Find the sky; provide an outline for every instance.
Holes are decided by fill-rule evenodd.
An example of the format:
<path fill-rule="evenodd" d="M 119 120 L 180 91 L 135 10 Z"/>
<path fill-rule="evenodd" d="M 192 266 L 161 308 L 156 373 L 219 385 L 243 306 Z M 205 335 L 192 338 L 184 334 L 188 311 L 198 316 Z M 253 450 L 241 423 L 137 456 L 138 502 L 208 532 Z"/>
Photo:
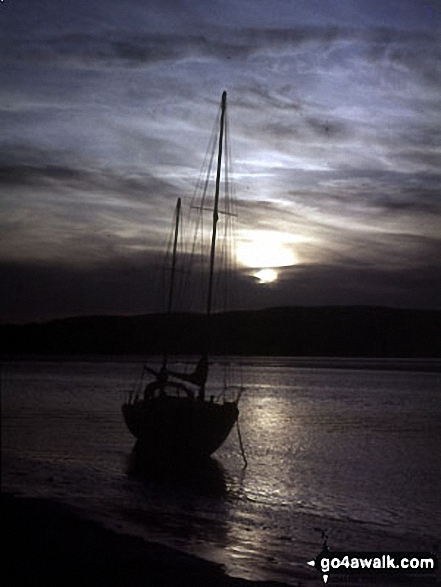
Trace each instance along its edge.
<path fill-rule="evenodd" d="M 23 322 L 75 315 L 144 313 L 157 310 L 154 291 L 155 269 L 162 254 L 177 196 L 189 203 L 200 170 L 223 90 L 228 91 L 228 116 L 238 216 L 237 251 L 242 308 L 256 308 L 291 305 L 367 305 L 440 309 L 441 301 L 441 0 L 125 0 L 56 0 L 0 0 L 0 321 Z"/>

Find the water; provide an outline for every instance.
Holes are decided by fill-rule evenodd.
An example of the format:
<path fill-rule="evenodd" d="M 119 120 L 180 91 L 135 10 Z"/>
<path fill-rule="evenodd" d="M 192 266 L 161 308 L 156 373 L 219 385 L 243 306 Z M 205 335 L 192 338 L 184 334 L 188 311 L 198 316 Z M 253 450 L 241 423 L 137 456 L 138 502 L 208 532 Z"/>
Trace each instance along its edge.
<path fill-rule="evenodd" d="M 235 430 L 217 453 L 210 469 L 190 478 L 168 479 L 141 476 L 133 467 L 131 452 L 135 442 L 122 421 L 121 404 L 127 390 L 133 387 L 140 376 L 140 361 L 118 359 L 110 360 L 4 362 L 2 388 L 2 489 L 30 496 L 49 497 L 78 506 L 86 514 L 113 528 L 163 542 L 206 558 L 222 562 L 230 574 L 255 579 L 277 579 L 296 586 L 298 576 L 314 583 L 316 571 L 304 565 L 321 549 L 321 530 L 329 531 L 330 547 L 354 550 L 407 547 L 416 550 L 439 541 L 441 512 L 441 380 L 440 372 L 405 371 L 403 362 L 392 364 L 348 360 L 240 359 L 242 375 L 246 391 L 241 400 L 240 424 L 249 466 L 244 472 Z M 212 368 L 213 379 L 221 380 L 220 360 Z"/>

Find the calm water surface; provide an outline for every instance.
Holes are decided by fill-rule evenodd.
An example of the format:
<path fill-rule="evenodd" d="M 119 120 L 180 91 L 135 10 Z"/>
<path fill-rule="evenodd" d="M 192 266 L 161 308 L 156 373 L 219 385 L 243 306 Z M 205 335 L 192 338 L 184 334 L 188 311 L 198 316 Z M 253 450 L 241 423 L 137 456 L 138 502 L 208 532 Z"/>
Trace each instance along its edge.
<path fill-rule="evenodd" d="M 304 566 L 305 562 L 316 555 L 321 545 L 321 530 L 329 530 L 331 546 L 355 550 L 381 548 L 381 541 L 424 540 L 430 544 L 441 538 L 441 373 L 376 369 L 371 363 L 312 360 L 309 364 L 290 359 L 241 359 L 240 369 L 246 390 L 241 400 L 240 425 L 249 465 L 244 472 L 235 430 L 207 469 L 190 478 L 168 479 L 140 475 L 134 466 L 131 452 L 135 442 L 122 421 L 121 404 L 127 390 L 133 388 L 140 377 L 141 363 L 127 360 L 28 361 L 3 363 L 2 390 L 3 490 L 12 490 L 24 495 L 49 497 L 78 506 L 88 515 L 102 520 L 106 525 L 163 542 L 225 564 L 230 573 L 249 578 L 275 578 L 295 585 L 294 573 L 304 572 L 306 581 L 316 572 Z M 213 380 L 221 381 L 220 359 L 212 367 Z"/>

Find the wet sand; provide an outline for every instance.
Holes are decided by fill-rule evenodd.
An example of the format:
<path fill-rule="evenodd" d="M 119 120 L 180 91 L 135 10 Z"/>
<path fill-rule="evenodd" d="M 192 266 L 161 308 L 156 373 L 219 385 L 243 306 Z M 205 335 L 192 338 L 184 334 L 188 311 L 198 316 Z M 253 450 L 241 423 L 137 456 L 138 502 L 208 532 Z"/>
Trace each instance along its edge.
<path fill-rule="evenodd" d="M 2 492 L 2 526 L 5 543 L 3 549 L 7 567 L 3 569 L 11 584 L 22 587 L 40 585 L 47 587 L 93 586 L 118 587 L 162 587 L 199 586 L 222 587 L 282 587 L 282 583 L 268 582 L 253 582 L 227 576 L 221 566 L 175 550 L 165 546 L 147 542 L 139 538 L 115 533 L 102 527 L 96 522 L 82 519 L 74 509 L 50 500 L 16 497 Z"/>
<path fill-rule="evenodd" d="M 73 508 L 49 499 L 25 498 L 16 497 L 8 493 L 2 493 L 2 527 L 5 545 L 3 549 L 6 566 L 5 570 L 11 584 L 23 587 L 39 585 L 46 587 L 77 587 L 81 586 L 112 587 L 287 587 L 280 582 L 262 581 L 253 581 L 227 576 L 222 566 L 153 542 L 148 542 L 140 538 L 114 532 L 93 521 L 85 519 Z M 367 534 L 355 524 L 337 524 L 332 530 L 336 534 L 349 530 L 350 538 L 370 551 L 380 537 L 383 547 L 391 551 L 416 550 L 432 550 L 425 540 L 417 545 L 411 537 L 404 538 Z M 377 585 L 400 587 L 407 585 L 414 587 L 441 585 L 439 571 L 433 576 L 403 576 L 375 578 L 371 577 L 332 577 L 332 584 L 336 586 Z M 324 584 L 318 572 L 308 569 L 291 577 L 291 585 L 314 587 Z M 361 540 L 364 535 L 365 543 Z"/>

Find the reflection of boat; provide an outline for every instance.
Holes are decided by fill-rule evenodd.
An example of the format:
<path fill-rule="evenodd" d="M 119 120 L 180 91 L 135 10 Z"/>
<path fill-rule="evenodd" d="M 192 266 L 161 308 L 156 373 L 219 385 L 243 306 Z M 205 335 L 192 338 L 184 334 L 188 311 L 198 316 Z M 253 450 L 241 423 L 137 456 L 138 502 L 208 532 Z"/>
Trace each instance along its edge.
<path fill-rule="evenodd" d="M 160 483 L 164 489 L 176 486 L 193 493 L 208 495 L 227 496 L 227 486 L 225 472 L 220 462 L 213 457 L 197 461 L 197 467 L 188 467 L 188 461 L 182 461 L 173 460 L 173 467 L 168 466 L 168 462 L 164 460 L 154 460 L 144 451 L 140 441 L 137 441 L 128 459 L 127 473 L 129 477 L 146 483 L 155 482 Z"/>
<path fill-rule="evenodd" d="M 226 91 L 222 96 L 219 125 L 219 134 L 213 144 L 213 151 L 204 186 L 203 195 L 198 207 L 200 213 L 208 208 L 205 196 L 215 149 L 217 143 L 217 164 L 212 212 L 212 226 L 209 251 L 208 284 L 206 296 L 206 332 L 201 341 L 201 355 L 192 373 L 184 373 L 171 369 L 169 358 L 166 350 L 160 370 L 144 367 L 153 377 L 145 387 L 143 398 L 131 397 L 123 404 L 122 409 L 126 423 L 130 431 L 138 440 L 137 449 L 155 459 L 177 459 L 186 461 L 207 457 L 219 448 L 228 436 L 238 417 L 238 404 L 240 392 L 234 400 L 226 401 L 224 392 L 217 397 L 213 393 L 208 400 L 206 394 L 210 367 L 208 357 L 210 349 L 210 317 L 213 311 L 214 279 L 217 259 L 216 242 L 218 234 L 219 214 L 233 215 L 219 208 L 223 153 L 228 151 L 225 128 L 226 116 Z M 181 203 L 179 198 L 177 205 L 175 218 L 171 268 L 168 298 L 168 315 L 172 314 L 174 297 L 174 286 L 176 271 L 178 237 L 180 229 Z M 224 176 L 224 185 L 228 183 Z"/>

